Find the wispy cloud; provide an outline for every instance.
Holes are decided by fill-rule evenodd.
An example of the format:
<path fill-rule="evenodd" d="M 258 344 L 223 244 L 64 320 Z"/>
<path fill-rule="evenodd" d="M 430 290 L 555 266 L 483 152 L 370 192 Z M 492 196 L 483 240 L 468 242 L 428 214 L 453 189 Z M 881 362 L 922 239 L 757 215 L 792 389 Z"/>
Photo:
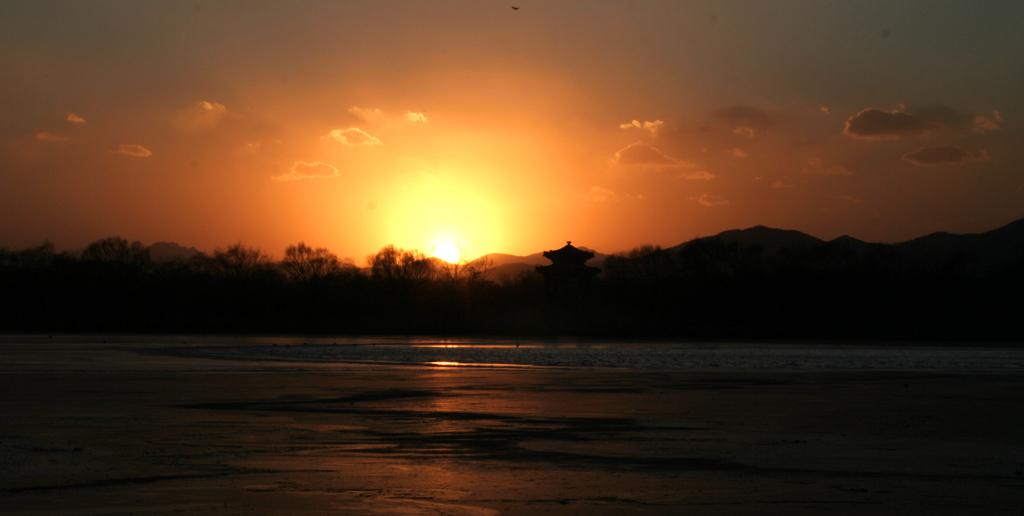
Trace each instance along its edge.
<path fill-rule="evenodd" d="M 405 119 L 411 122 L 428 123 L 428 120 L 424 113 L 420 112 L 414 112 L 410 111 L 405 114 Z"/>
<path fill-rule="evenodd" d="M 848 195 L 842 195 L 837 197 L 837 199 L 853 204 L 861 204 L 864 202 L 862 199 L 858 198 Z"/>
<path fill-rule="evenodd" d="M 627 166 L 640 165 L 669 166 L 691 168 L 696 168 L 695 164 L 677 159 L 666 155 L 657 148 L 646 143 L 638 141 L 616 152 L 612 161 L 614 164 Z"/>
<path fill-rule="evenodd" d="M 591 202 L 600 203 L 637 202 L 643 202 L 648 199 L 642 194 L 632 194 L 627 192 L 619 191 L 597 186 L 592 186 L 584 195 L 584 199 Z"/>
<path fill-rule="evenodd" d="M 302 161 L 296 161 L 287 173 L 277 176 L 273 176 L 272 179 L 280 181 L 298 180 L 303 179 L 335 177 L 339 175 L 338 169 L 332 165 L 321 162 L 315 162 L 309 163 Z"/>
<path fill-rule="evenodd" d="M 874 140 L 881 139 L 897 139 L 924 135 L 929 129 L 929 125 L 909 113 L 897 110 L 889 112 L 873 108 L 868 108 L 847 119 L 844 134 L 854 138 Z"/>
<path fill-rule="evenodd" d="M 730 151 L 732 155 L 736 158 L 744 158 L 748 157 L 748 153 L 739 148 L 735 148 Z"/>
<path fill-rule="evenodd" d="M 980 115 L 975 118 L 972 127 L 973 131 L 982 133 L 988 131 L 1001 130 L 1001 124 L 1003 120 L 999 111 L 994 111 L 992 120 Z"/>
<path fill-rule="evenodd" d="M 835 176 L 836 175 L 849 175 L 853 173 L 849 170 L 839 165 L 830 165 L 826 163 L 821 159 L 811 157 L 813 158 L 808 158 L 805 164 L 802 168 L 802 172 L 806 174 L 815 175 Z"/>
<path fill-rule="evenodd" d="M 729 201 L 723 197 L 707 194 L 703 194 L 698 197 L 689 198 L 695 201 L 704 206 L 709 206 L 707 207 L 715 206 L 728 205 Z"/>
<path fill-rule="evenodd" d="M 771 188 L 776 189 L 788 188 L 792 188 L 796 186 L 794 183 L 790 182 L 785 178 L 780 178 L 772 183 Z"/>
<path fill-rule="evenodd" d="M 612 190 L 605 188 L 596 186 L 592 186 L 589 191 L 585 196 L 586 200 L 593 202 L 607 202 L 619 200 L 619 194 Z"/>
<path fill-rule="evenodd" d="M 947 144 L 931 147 L 924 147 L 910 153 L 905 154 L 902 159 L 916 166 L 930 166 L 955 165 L 971 161 L 979 162 L 984 161 L 988 161 L 990 158 L 986 151 L 982 150 L 975 152 L 968 151 L 956 145 Z"/>
<path fill-rule="evenodd" d="M 151 156 L 153 153 L 141 145 L 135 144 L 121 144 L 118 149 L 111 151 L 112 153 L 125 155 L 142 158 Z"/>
<path fill-rule="evenodd" d="M 69 137 L 55 135 L 46 131 L 36 133 L 35 137 L 38 141 L 54 143 L 63 142 L 67 141 Z"/>
<path fill-rule="evenodd" d="M 85 119 L 73 113 L 69 112 L 67 115 L 66 120 L 70 122 L 77 123 L 85 123 L 86 121 Z"/>
<path fill-rule="evenodd" d="M 215 102 L 199 101 L 187 108 L 178 111 L 174 121 L 176 127 L 181 130 L 191 132 L 205 131 L 214 128 L 220 123 L 227 113 L 227 108 L 223 105 Z"/>
<path fill-rule="evenodd" d="M 687 180 L 711 180 L 715 178 L 715 174 L 711 173 L 706 170 L 701 170 L 689 174 L 685 174 L 681 177 Z"/>
<path fill-rule="evenodd" d="M 655 136 L 663 129 L 665 123 L 661 120 L 639 122 L 639 120 L 634 120 L 631 122 L 618 125 L 622 129 L 639 129 L 648 131 Z"/>
<path fill-rule="evenodd" d="M 327 134 L 321 137 L 321 142 L 326 145 L 331 144 L 337 144 L 349 146 L 369 146 L 382 145 L 382 141 L 375 137 L 358 128 L 353 127 L 346 129 L 334 129 Z"/>
<path fill-rule="evenodd" d="M 371 121 L 384 115 L 381 109 L 375 108 L 365 108 L 354 106 L 348 109 L 348 112 L 356 116 L 365 121 Z"/>
<path fill-rule="evenodd" d="M 775 117 L 764 109 L 745 105 L 734 105 L 717 110 L 713 113 L 714 117 L 725 124 L 736 134 L 752 137 L 757 133 L 763 133 L 773 128 L 776 123 Z"/>

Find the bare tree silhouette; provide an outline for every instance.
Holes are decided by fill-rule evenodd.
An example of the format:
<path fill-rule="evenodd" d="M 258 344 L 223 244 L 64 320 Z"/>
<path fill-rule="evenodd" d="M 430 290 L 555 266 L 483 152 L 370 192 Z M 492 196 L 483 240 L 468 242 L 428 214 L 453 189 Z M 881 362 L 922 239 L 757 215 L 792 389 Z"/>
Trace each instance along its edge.
<path fill-rule="evenodd" d="M 125 239 L 118 237 L 109 237 L 92 242 L 82 253 L 82 259 L 107 263 L 117 263 L 127 265 L 144 265 L 150 262 L 149 250 L 138 241 L 129 242 Z"/>
<path fill-rule="evenodd" d="M 336 255 L 325 248 L 311 248 L 302 241 L 297 244 L 287 247 L 285 251 L 285 256 L 281 263 L 281 267 L 289 279 L 304 284 L 312 284 L 320 282 L 327 278 L 347 273 L 351 274 L 358 270 L 351 260 L 347 259 L 342 260 Z"/>
<path fill-rule="evenodd" d="M 371 267 L 371 278 L 388 283 L 406 285 L 432 279 L 435 273 L 433 261 L 418 250 L 407 250 L 388 245 L 380 250 L 377 254 L 368 258 Z"/>
<path fill-rule="evenodd" d="M 239 242 L 224 249 L 219 248 L 215 249 L 213 257 L 208 261 L 208 265 L 214 274 L 231 278 L 248 278 L 272 270 L 272 263 L 270 257 L 257 248 L 248 247 Z"/>

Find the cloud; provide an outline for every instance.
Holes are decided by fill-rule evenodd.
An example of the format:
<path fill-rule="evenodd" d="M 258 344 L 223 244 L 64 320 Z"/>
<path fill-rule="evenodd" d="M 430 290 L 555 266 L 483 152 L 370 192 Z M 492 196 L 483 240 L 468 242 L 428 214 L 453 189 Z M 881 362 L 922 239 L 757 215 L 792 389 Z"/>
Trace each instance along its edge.
<path fill-rule="evenodd" d="M 748 153 L 739 148 L 734 148 L 731 152 L 732 155 L 737 158 L 744 158 L 748 157 Z"/>
<path fill-rule="evenodd" d="M 349 146 L 369 146 L 382 145 L 382 141 L 358 128 L 353 127 L 346 129 L 336 129 L 331 131 L 326 135 L 321 137 L 322 144 L 339 144 Z"/>
<path fill-rule="evenodd" d="M 383 112 L 379 109 L 375 108 L 363 108 L 354 106 L 348 109 L 348 112 L 356 116 L 365 121 L 371 121 L 382 116 Z"/>
<path fill-rule="evenodd" d="M 864 201 L 861 199 L 848 195 L 842 195 L 835 198 L 841 200 L 848 202 L 852 204 L 862 204 Z"/>
<path fill-rule="evenodd" d="M 36 134 L 35 139 L 44 142 L 51 142 L 53 143 L 64 142 L 68 140 L 68 137 L 55 135 L 47 131 L 43 131 Z"/>
<path fill-rule="evenodd" d="M 827 115 L 831 114 L 831 112 L 829 108 L 823 105 L 821 105 L 820 107 L 819 105 L 819 109 L 823 114 Z"/>
<path fill-rule="evenodd" d="M 808 158 L 801 171 L 806 174 L 831 176 L 838 175 L 849 175 L 853 172 L 838 165 L 828 165 L 821 159 L 811 157 L 813 158 Z"/>
<path fill-rule="evenodd" d="M 772 183 L 771 187 L 775 189 L 787 188 L 791 188 L 797 186 L 793 183 L 790 183 L 783 179 L 779 179 Z"/>
<path fill-rule="evenodd" d="M 402 115 L 395 115 L 387 114 L 382 110 L 378 108 L 367 108 L 355 106 L 348 109 L 349 113 L 355 116 L 362 121 L 372 125 L 380 122 L 391 123 L 401 120 L 406 122 L 417 123 L 428 123 L 429 121 L 424 112 L 414 111 L 407 111 Z"/>
<path fill-rule="evenodd" d="M 225 106 L 216 102 L 200 101 L 187 108 L 178 111 L 174 121 L 176 127 L 181 130 L 191 132 L 205 131 L 216 127 L 226 115 L 227 111 Z"/>
<path fill-rule="evenodd" d="M 690 168 L 696 167 L 695 164 L 675 159 L 664 154 L 657 148 L 640 141 L 638 141 L 616 152 L 612 162 L 619 165 L 629 166 L 636 165 L 653 165 L 672 166 Z"/>
<path fill-rule="evenodd" d="M 85 123 L 86 121 L 85 119 L 70 112 L 69 112 L 66 118 L 66 120 L 74 123 Z"/>
<path fill-rule="evenodd" d="M 930 166 L 955 165 L 970 161 L 981 162 L 991 159 L 985 150 L 981 150 L 973 153 L 955 145 L 947 144 L 931 147 L 924 147 L 910 153 L 904 155 L 901 159 L 917 166 Z"/>
<path fill-rule="evenodd" d="M 602 187 L 596 186 L 592 186 L 588 192 L 583 196 L 587 201 L 596 203 L 607 202 L 613 202 L 636 201 L 643 202 L 647 200 L 643 194 L 632 194 L 616 191 Z"/>
<path fill-rule="evenodd" d="M 619 200 L 619 194 L 612 190 L 597 186 L 593 186 L 585 197 L 587 201 L 596 202 L 606 202 Z"/>
<path fill-rule="evenodd" d="M 405 118 L 410 122 L 419 122 L 426 123 L 428 122 L 427 118 L 424 113 L 420 112 L 414 112 L 410 111 L 405 114 Z"/>
<path fill-rule="evenodd" d="M 844 134 L 853 138 L 866 139 L 897 139 L 924 135 L 932 127 L 913 115 L 900 111 L 888 112 L 873 108 L 868 108 L 847 119 Z"/>
<path fill-rule="evenodd" d="M 975 118 L 972 125 L 973 132 L 982 132 L 996 130 L 1001 130 L 1001 124 L 1003 120 L 999 111 L 994 111 L 992 120 L 980 115 Z"/>
<path fill-rule="evenodd" d="M 700 204 L 704 206 L 716 206 L 725 205 L 729 204 L 729 201 L 721 197 L 713 195 L 707 194 L 703 194 L 697 198 L 689 198 L 692 200 L 696 200 Z"/>
<path fill-rule="evenodd" d="M 725 123 L 731 128 L 734 133 L 753 137 L 757 132 L 764 132 L 771 129 L 775 124 L 775 118 L 765 110 L 755 107 L 743 105 L 735 105 L 717 110 L 712 114 L 715 118 Z"/>
<path fill-rule="evenodd" d="M 927 124 L 935 126 L 963 128 L 969 126 L 972 120 L 970 116 L 960 111 L 948 106 L 942 105 L 933 105 L 912 110 L 914 116 Z"/>
<path fill-rule="evenodd" d="M 695 172 L 691 174 L 680 176 L 681 177 L 688 180 L 710 180 L 716 178 L 715 174 L 709 172 L 705 170 L 701 170 Z"/>
<path fill-rule="evenodd" d="M 622 129 L 639 129 L 648 131 L 656 137 L 663 128 L 665 123 L 661 120 L 639 122 L 638 120 L 633 120 L 632 122 L 618 125 Z"/>
<path fill-rule="evenodd" d="M 329 164 L 321 162 L 315 162 L 309 163 L 302 161 L 296 161 L 291 167 L 289 172 L 278 176 L 273 176 L 272 179 L 280 181 L 297 180 L 302 179 L 335 177 L 340 174 L 337 168 Z"/>
<path fill-rule="evenodd" d="M 141 145 L 133 144 L 121 144 L 117 150 L 111 151 L 112 153 L 125 155 L 142 158 L 151 156 L 152 152 Z"/>

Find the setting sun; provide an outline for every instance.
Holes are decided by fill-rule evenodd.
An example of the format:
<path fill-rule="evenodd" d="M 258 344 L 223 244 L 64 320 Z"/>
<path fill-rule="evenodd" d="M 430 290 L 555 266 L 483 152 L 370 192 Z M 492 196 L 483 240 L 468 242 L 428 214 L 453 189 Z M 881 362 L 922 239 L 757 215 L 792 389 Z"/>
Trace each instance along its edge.
<path fill-rule="evenodd" d="M 461 253 L 458 247 L 453 244 L 446 242 L 442 242 L 437 245 L 431 255 L 450 263 L 457 263 L 461 257 Z"/>

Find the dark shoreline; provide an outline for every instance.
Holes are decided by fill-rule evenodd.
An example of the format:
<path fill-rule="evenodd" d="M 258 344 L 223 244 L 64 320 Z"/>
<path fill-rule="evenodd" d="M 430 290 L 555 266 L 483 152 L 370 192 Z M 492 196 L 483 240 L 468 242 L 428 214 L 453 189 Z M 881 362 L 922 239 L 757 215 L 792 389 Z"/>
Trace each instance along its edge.
<path fill-rule="evenodd" d="M 1011 234 L 997 261 L 963 250 L 924 256 L 832 243 L 767 253 L 761 247 L 718 239 L 698 239 L 671 251 L 654 248 L 604 259 L 602 272 L 571 288 L 555 289 L 556 282 L 529 269 L 512 278 L 490 279 L 485 270 L 468 263 L 462 276 L 436 260 L 410 253 L 407 265 L 388 262 L 367 271 L 350 266 L 315 276 L 295 275 L 292 262 L 272 262 L 258 250 L 237 246 L 213 256 L 196 255 L 187 260 L 153 261 L 139 243 L 137 252 L 124 255 L 54 253 L 52 246 L 0 254 L 0 332 L 211 334 L 409 335 L 646 340 L 717 340 L 1024 341 L 1024 326 L 1018 321 L 1024 310 L 1024 262 L 1005 254 L 1020 244 Z M 133 249 L 126 240 L 108 239 L 99 243 Z M 264 257 L 254 262 L 243 260 L 248 255 Z"/>

